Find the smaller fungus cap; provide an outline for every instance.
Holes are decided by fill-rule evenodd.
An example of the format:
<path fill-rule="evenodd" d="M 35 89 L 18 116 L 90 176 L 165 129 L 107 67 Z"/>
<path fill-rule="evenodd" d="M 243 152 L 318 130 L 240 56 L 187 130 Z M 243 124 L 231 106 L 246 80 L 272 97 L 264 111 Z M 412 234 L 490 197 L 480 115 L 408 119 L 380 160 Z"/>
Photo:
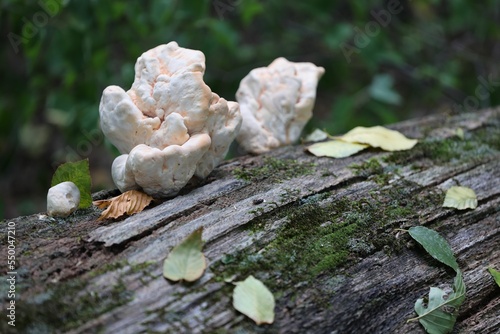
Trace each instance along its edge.
<path fill-rule="evenodd" d="M 315 101 L 317 84 L 324 72 L 324 68 L 318 67 L 311 63 L 295 63 L 282 58 L 277 58 L 267 67 L 253 69 L 240 83 L 236 98 L 240 106 L 243 122 L 241 129 L 237 137 L 238 143 L 247 151 L 253 153 L 263 153 L 280 146 L 296 142 L 300 136 L 303 128 L 312 115 L 312 111 Z"/>

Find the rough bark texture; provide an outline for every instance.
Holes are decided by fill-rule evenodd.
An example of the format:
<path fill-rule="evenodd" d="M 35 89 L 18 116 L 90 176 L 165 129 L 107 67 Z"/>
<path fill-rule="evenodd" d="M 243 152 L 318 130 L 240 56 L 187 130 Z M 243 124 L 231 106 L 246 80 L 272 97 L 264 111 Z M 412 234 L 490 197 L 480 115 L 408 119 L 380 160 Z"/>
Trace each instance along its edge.
<path fill-rule="evenodd" d="M 17 279 L 16 332 L 127 333 L 152 332 L 187 333 L 425 333 L 418 322 L 407 323 L 407 319 L 415 316 L 413 309 L 416 299 L 428 294 L 430 286 L 451 285 L 454 274 L 432 259 L 401 230 L 422 224 L 441 233 L 452 246 L 464 275 L 468 295 L 460 310 L 454 333 L 498 333 L 500 329 L 500 290 L 487 271 L 487 267 L 500 268 L 500 109 L 491 109 L 469 114 L 433 116 L 397 124 L 391 127 L 421 141 L 412 151 L 392 153 L 370 150 L 347 159 L 317 158 L 305 153 L 303 146 L 285 147 L 264 156 L 246 156 L 225 162 L 206 180 L 185 190 L 182 194 L 121 221 L 98 222 L 99 210 L 93 209 L 81 210 L 67 219 L 52 219 L 42 214 L 10 220 L 16 225 Z M 200 280 L 190 284 L 168 282 L 162 275 L 162 263 L 170 249 L 200 226 L 204 227 L 205 252 L 210 266 Z M 275 324 L 259 326 L 232 308 L 232 286 L 223 279 L 243 280 L 250 274 L 263 281 L 277 297 Z M 478 209 L 461 211 L 441 207 L 445 189 L 458 184 L 474 188 L 479 201 Z M 12 331 L 5 317 L 0 326 L 1 333 Z M 456 136 L 456 128 L 464 129 L 465 139 Z M 114 193 L 108 191 L 94 196 L 102 199 Z M 2 254 L 7 254 L 5 235 L 2 239 Z M 7 272 L 6 260 L 1 262 L 1 271 Z"/>

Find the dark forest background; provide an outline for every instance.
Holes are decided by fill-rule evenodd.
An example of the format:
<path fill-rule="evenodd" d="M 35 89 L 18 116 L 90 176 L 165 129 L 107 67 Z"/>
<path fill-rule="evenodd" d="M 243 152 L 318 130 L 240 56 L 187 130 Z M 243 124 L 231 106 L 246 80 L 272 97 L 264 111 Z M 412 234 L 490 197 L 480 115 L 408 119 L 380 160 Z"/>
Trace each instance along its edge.
<path fill-rule="evenodd" d="M 454 114 L 500 104 L 500 1 L 378 0 L 354 1 L 311 0 L 307 1 L 259 0 L 186 0 L 100 1 L 42 0 L 38 1 L 4 0 L 0 2 L 0 34 L 3 43 L 0 52 L 1 73 L 0 90 L 0 184 L 1 188 L 0 219 L 45 211 L 45 198 L 54 169 L 62 162 L 89 158 L 94 190 L 113 187 L 110 177 L 110 165 L 116 153 L 104 139 L 98 127 L 98 105 L 103 88 L 113 84 L 129 89 L 133 80 L 135 61 L 143 52 L 160 44 L 176 41 L 183 47 L 202 50 L 206 57 L 205 82 L 222 97 L 233 101 L 240 80 L 253 68 L 267 65 L 277 57 L 283 56 L 292 61 L 309 61 L 325 68 L 326 72 L 319 84 L 314 117 L 305 130 L 322 127 L 335 135 L 358 125 L 387 124 L 401 120 L 439 112 Z"/>

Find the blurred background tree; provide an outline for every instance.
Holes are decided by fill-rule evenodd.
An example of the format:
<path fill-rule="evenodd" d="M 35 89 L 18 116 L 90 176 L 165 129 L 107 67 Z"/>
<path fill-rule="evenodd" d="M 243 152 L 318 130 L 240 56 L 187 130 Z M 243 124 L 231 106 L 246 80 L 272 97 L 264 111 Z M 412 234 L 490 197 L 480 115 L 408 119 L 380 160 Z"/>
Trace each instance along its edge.
<path fill-rule="evenodd" d="M 455 113 L 474 110 L 498 104 L 500 97 L 500 0 L 470 1 L 415 0 L 411 1 L 388 0 L 348 1 L 314 0 L 293 2 L 280 0 L 148 0 L 129 2 L 115 0 L 99 1 L 42 0 L 38 1 L 4 0 L 0 4 L 0 31 L 5 44 L 0 51 L 2 70 L 0 109 L 1 194 L 0 219 L 45 211 L 45 198 L 54 169 L 62 162 L 89 158 L 95 190 L 113 187 L 110 177 L 110 165 L 116 153 L 98 130 L 98 107 L 102 90 L 109 85 L 119 85 L 127 90 L 133 81 L 135 60 L 146 50 L 173 40 L 183 47 L 202 50 L 206 57 L 205 82 L 220 96 L 233 101 L 240 80 L 253 68 L 267 65 L 277 57 L 283 56 L 292 61 L 309 61 L 325 68 L 326 72 L 319 84 L 314 118 L 305 131 L 319 127 L 338 134 L 358 125 L 385 124 L 408 118 L 439 112 Z"/>

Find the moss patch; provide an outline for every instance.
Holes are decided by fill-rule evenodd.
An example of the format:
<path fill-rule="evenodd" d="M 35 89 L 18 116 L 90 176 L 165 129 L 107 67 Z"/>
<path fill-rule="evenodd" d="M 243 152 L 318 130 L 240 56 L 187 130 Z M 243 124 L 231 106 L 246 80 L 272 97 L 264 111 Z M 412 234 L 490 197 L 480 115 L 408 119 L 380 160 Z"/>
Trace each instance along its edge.
<path fill-rule="evenodd" d="M 121 261 L 106 265 L 92 273 L 86 278 L 59 283 L 51 290 L 36 296 L 31 303 L 24 302 L 19 303 L 18 318 L 16 324 L 17 329 L 28 332 L 37 328 L 46 328 L 48 332 L 66 331 L 76 327 L 132 300 L 133 296 L 132 292 L 127 289 L 127 285 L 122 278 L 132 273 L 149 271 L 149 267 L 152 263 L 144 263 L 133 265 Z M 88 283 L 92 278 L 111 271 L 121 271 L 113 285 L 105 287 L 96 287 L 97 291 Z"/>
<path fill-rule="evenodd" d="M 251 274 L 257 277 L 264 278 L 274 292 L 281 293 L 289 287 L 299 283 L 311 281 L 321 273 L 336 274 L 339 268 L 356 262 L 358 258 L 366 256 L 378 250 L 385 249 L 396 252 L 401 246 L 391 233 L 394 228 L 401 227 L 400 222 L 419 218 L 416 212 L 424 208 L 438 206 L 442 199 L 442 193 L 433 193 L 413 194 L 418 186 L 410 182 L 402 181 L 396 185 L 386 188 L 360 199 L 346 198 L 345 197 L 334 200 L 330 198 L 312 202 L 302 201 L 281 209 L 277 212 L 263 215 L 254 220 L 260 227 L 248 226 L 255 232 L 272 222 L 285 218 L 286 222 L 278 229 L 275 239 L 267 244 L 262 244 L 257 241 L 253 248 L 227 255 L 211 268 L 221 279 L 235 275 L 242 279 Z M 416 200 L 408 201 L 409 196 Z"/>
<path fill-rule="evenodd" d="M 378 184 L 383 185 L 387 184 L 391 177 L 393 170 L 392 166 L 388 166 L 384 167 L 377 158 L 373 158 L 368 160 L 361 164 L 355 164 L 350 166 L 350 168 L 354 169 L 357 176 L 359 176 L 370 179 Z"/>
<path fill-rule="evenodd" d="M 349 166 L 355 170 L 355 174 L 359 176 L 368 177 L 375 174 L 379 174 L 383 172 L 383 168 L 377 158 L 373 158 L 361 164 L 356 164 Z"/>
<path fill-rule="evenodd" d="M 457 137 L 453 137 L 445 139 L 432 139 L 420 141 L 413 149 L 406 151 L 394 152 L 390 155 L 384 158 L 384 162 L 402 165 L 404 165 L 416 160 L 428 159 L 438 165 L 458 162 L 462 162 L 467 160 L 480 161 L 486 157 L 497 153 L 500 149 L 500 127 L 487 127 L 476 131 L 466 133 L 465 138 L 461 139 Z"/>
<path fill-rule="evenodd" d="M 56 288 L 36 297 L 37 301 L 34 303 L 20 303 L 18 311 L 20 315 L 16 324 L 16 328 L 28 332 L 37 328 L 46 328 L 51 329 L 47 332 L 65 331 L 78 326 L 90 320 L 131 300 L 131 293 L 128 292 L 124 283 L 120 279 L 109 291 L 91 291 L 82 293 L 87 287 L 87 282 L 81 280 L 61 284 Z"/>
<path fill-rule="evenodd" d="M 479 130 L 472 134 L 473 138 L 476 138 L 484 144 L 495 150 L 500 151 L 500 120 L 494 124 Z"/>
<path fill-rule="evenodd" d="M 272 181 L 277 181 L 285 179 L 289 179 L 303 175 L 311 174 L 315 165 L 314 163 L 306 162 L 302 162 L 292 159 L 278 159 L 271 157 L 265 157 L 262 166 L 251 168 L 236 168 L 233 170 L 233 174 L 236 178 L 248 181 L 253 181 L 265 179 L 269 179 Z"/>

